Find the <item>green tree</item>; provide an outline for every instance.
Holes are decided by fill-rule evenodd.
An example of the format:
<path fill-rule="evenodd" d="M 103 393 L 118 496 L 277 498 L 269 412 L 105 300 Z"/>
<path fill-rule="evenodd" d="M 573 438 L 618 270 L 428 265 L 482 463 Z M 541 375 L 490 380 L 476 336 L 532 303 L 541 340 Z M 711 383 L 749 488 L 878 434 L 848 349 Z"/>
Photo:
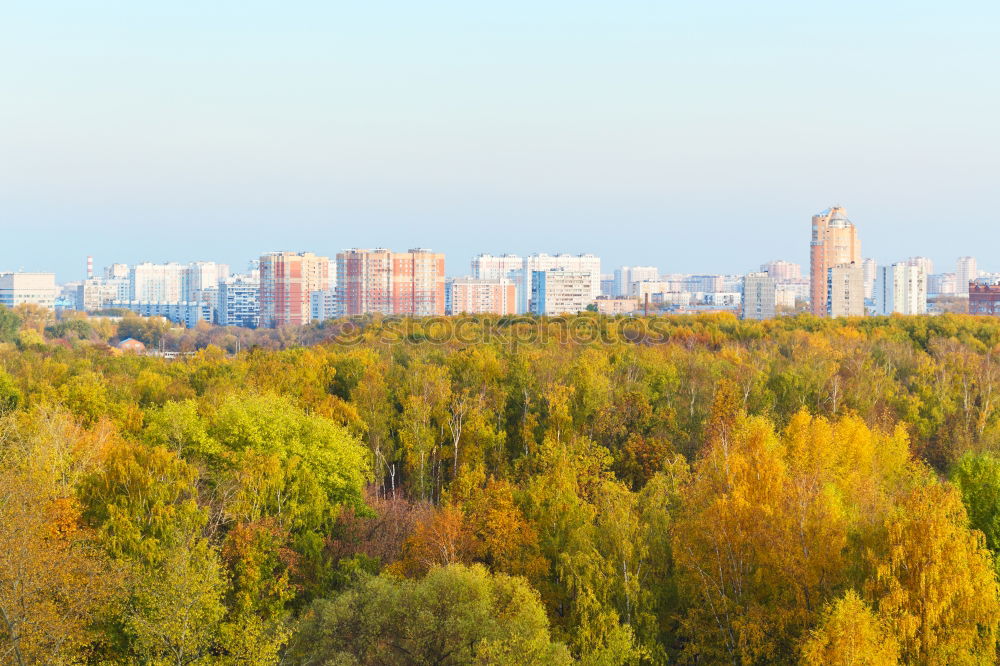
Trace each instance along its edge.
<path fill-rule="evenodd" d="M 11 310 L 4 306 L 0 305 L 0 342 L 14 342 L 21 325 L 21 318 Z"/>
<path fill-rule="evenodd" d="M 571 661 L 565 647 L 551 640 L 544 610 L 537 595 L 523 579 L 488 573 L 482 566 L 451 565 L 431 570 L 425 578 L 416 581 L 385 576 L 365 578 L 334 599 L 315 601 L 305 616 L 290 646 L 287 658 L 297 663 L 391 664 L 567 664 Z"/>
<path fill-rule="evenodd" d="M 968 451 L 957 462 L 953 469 L 951 478 L 961 494 L 969 519 L 970 525 L 984 534 L 987 547 L 996 554 L 1000 549 L 1000 459 L 990 453 L 974 454 Z"/>
<path fill-rule="evenodd" d="M 177 666 L 193 663 L 210 651 L 217 641 L 219 626 L 225 611 L 223 600 L 225 581 L 216 553 L 203 538 L 190 537 L 173 544 L 161 558 L 155 569 L 144 571 L 128 605 L 125 617 L 126 632 L 133 638 L 133 651 L 146 663 L 173 664 Z"/>

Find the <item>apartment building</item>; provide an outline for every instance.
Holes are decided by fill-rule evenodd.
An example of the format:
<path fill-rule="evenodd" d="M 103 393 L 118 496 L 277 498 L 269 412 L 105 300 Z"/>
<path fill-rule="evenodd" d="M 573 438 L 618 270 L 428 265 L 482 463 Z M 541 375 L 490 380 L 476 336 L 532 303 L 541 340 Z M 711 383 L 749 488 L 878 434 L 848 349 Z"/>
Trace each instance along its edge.
<path fill-rule="evenodd" d="M 559 268 L 532 271 L 531 288 L 531 313 L 539 315 L 554 315 L 579 313 L 597 299 L 593 294 L 593 274 L 588 271 L 571 271 Z"/>
<path fill-rule="evenodd" d="M 827 307 L 826 315 L 830 317 L 859 317 L 865 315 L 864 283 L 863 268 L 860 263 L 848 263 L 830 267 L 827 271 L 827 289 L 823 299 Z"/>
<path fill-rule="evenodd" d="M 860 277 L 860 296 L 862 300 L 861 313 L 863 315 L 864 281 L 860 243 L 855 225 L 847 218 L 846 211 L 841 206 L 834 206 L 812 217 L 812 233 L 810 249 L 811 306 L 813 314 L 826 317 L 832 311 L 828 301 L 829 291 L 829 270 L 834 267 L 856 264 Z M 838 290 L 838 304 L 833 310 L 840 311 L 842 306 L 850 305 L 852 311 L 856 310 L 855 304 L 843 301 Z M 850 276 L 845 270 L 837 270 L 837 280 Z"/>
<path fill-rule="evenodd" d="M 445 314 L 445 255 L 424 248 L 412 249 L 404 253 L 395 253 L 385 248 L 372 249 L 352 249 L 339 253 L 336 258 L 337 273 L 336 290 L 340 310 L 345 315 L 350 316 L 376 313 L 415 316 L 432 316 Z"/>
<path fill-rule="evenodd" d="M 895 313 L 910 315 L 927 314 L 927 275 L 923 264 L 908 262 L 879 267 L 875 283 L 874 292 L 875 312 L 881 315 L 889 315 Z"/>
<path fill-rule="evenodd" d="M 259 265 L 260 277 L 260 325 L 267 327 L 273 327 L 289 325 L 300 325 L 310 322 L 311 293 L 329 289 L 330 281 L 329 271 L 330 261 L 328 257 L 316 255 L 310 252 L 273 252 L 261 256 Z"/>
<path fill-rule="evenodd" d="M 465 277 L 451 279 L 446 282 L 446 314 L 474 314 L 487 313 L 503 315 L 515 314 L 517 309 L 516 296 L 516 287 L 513 281 L 507 278 L 481 279 Z"/>
<path fill-rule="evenodd" d="M 745 276 L 743 284 L 743 290 L 741 318 L 747 320 L 761 320 L 770 319 L 776 317 L 777 297 L 777 279 L 766 272 L 754 272 Z"/>
<path fill-rule="evenodd" d="M 544 253 L 530 255 L 524 259 L 522 270 L 522 282 L 526 287 L 519 296 L 518 312 L 535 312 L 536 308 L 532 306 L 530 298 L 534 288 L 532 282 L 534 272 L 541 271 L 560 270 L 572 273 L 582 273 L 587 275 L 589 280 L 588 303 L 601 294 L 601 259 L 593 254 L 572 255 L 568 254 L 549 255 Z"/>
<path fill-rule="evenodd" d="M 58 291 L 55 281 L 55 273 L 33 272 L 11 272 L 7 273 L 0 273 L 0 305 L 10 308 L 23 304 L 33 304 L 49 309 L 54 309 Z"/>

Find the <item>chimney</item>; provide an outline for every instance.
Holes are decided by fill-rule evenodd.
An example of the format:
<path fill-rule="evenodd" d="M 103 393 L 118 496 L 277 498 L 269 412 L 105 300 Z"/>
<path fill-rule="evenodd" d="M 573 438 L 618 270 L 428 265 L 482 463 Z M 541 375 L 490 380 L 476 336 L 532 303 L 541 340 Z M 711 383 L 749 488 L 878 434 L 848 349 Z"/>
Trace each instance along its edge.
<path fill-rule="evenodd" d="M 87 270 L 86 275 L 87 279 L 93 279 L 93 257 L 88 255 L 87 260 Z"/>

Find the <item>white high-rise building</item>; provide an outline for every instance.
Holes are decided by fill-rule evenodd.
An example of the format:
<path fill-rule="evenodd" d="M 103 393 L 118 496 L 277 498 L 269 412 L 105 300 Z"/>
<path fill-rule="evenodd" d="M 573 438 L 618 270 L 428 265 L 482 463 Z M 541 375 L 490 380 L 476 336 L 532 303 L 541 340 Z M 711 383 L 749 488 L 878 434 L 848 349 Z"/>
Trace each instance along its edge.
<path fill-rule="evenodd" d="M 614 275 L 614 295 L 618 297 L 624 297 L 630 295 L 632 283 L 646 281 L 650 280 L 654 281 L 659 279 L 659 269 L 652 266 L 623 266 L 615 270 Z"/>
<path fill-rule="evenodd" d="M 515 288 L 515 301 L 518 306 L 517 313 L 523 313 L 527 311 L 519 307 L 522 302 L 527 303 L 527 293 L 530 289 L 530 274 L 525 282 L 524 265 L 524 258 L 514 254 L 493 255 L 489 254 L 480 254 L 473 258 L 471 265 L 471 278 L 478 280 L 484 280 L 492 282 L 503 279 L 511 280 Z"/>
<path fill-rule="evenodd" d="M 597 298 L 600 294 L 601 266 L 600 258 L 591 254 L 572 255 L 566 254 L 553 255 L 543 254 L 534 254 L 524 258 L 522 272 L 522 283 L 532 288 L 522 290 L 519 299 L 518 309 L 519 313 L 536 310 L 531 306 L 528 292 L 533 290 L 532 276 L 535 272 L 542 271 L 560 270 L 575 273 L 585 273 L 589 276 L 590 288 L 588 295 L 588 304 Z"/>
<path fill-rule="evenodd" d="M 206 292 L 217 292 L 218 286 L 229 277 L 229 265 L 212 262 L 193 262 L 187 266 L 184 276 L 184 299 L 191 302 L 203 300 Z"/>
<path fill-rule="evenodd" d="M 917 266 L 923 269 L 925 277 L 934 273 L 934 262 L 928 257 L 917 256 L 908 258 L 904 263 L 913 266 Z"/>
<path fill-rule="evenodd" d="M 746 275 L 743 282 L 742 311 L 741 319 L 760 320 L 769 319 L 775 317 L 777 301 L 777 280 L 766 272 L 757 272 Z"/>
<path fill-rule="evenodd" d="M 960 296 L 968 297 L 969 288 L 969 283 L 975 281 L 978 277 L 979 273 L 976 258 L 969 256 L 958 258 L 956 273 L 956 294 Z"/>
<path fill-rule="evenodd" d="M 129 301 L 149 303 L 170 303 L 186 301 L 185 279 L 187 274 L 187 266 L 178 263 L 156 264 L 145 262 L 131 266 L 129 275 L 130 281 Z"/>
<path fill-rule="evenodd" d="M 865 298 L 870 301 L 874 298 L 874 286 L 877 273 L 877 264 L 875 260 L 871 258 L 867 258 L 862 261 L 863 279 Z"/>
<path fill-rule="evenodd" d="M 496 280 L 504 278 L 510 279 L 512 275 L 521 271 L 523 267 L 523 258 L 514 254 L 493 255 L 489 254 L 481 254 L 473 258 L 471 264 L 472 278 L 482 280 Z"/>
<path fill-rule="evenodd" d="M 224 326 L 238 326 L 248 328 L 257 328 L 260 323 L 260 291 L 259 272 L 256 274 L 232 275 L 219 285 L 219 289 L 217 309 L 217 322 Z"/>
<path fill-rule="evenodd" d="M 907 262 L 880 267 L 877 273 L 874 296 L 876 312 L 881 315 L 887 315 L 895 313 L 910 315 L 927 314 L 927 276 L 922 266 Z"/>
<path fill-rule="evenodd" d="M 927 276 L 927 290 L 929 294 L 933 294 L 939 296 L 955 296 L 957 289 L 957 279 L 955 273 L 942 273 Z"/>
<path fill-rule="evenodd" d="M 555 315 L 579 313 L 597 299 L 593 294 L 593 285 L 592 274 L 587 271 L 571 271 L 559 268 L 544 270 L 536 270 L 532 272 L 531 287 L 531 313 L 539 315 Z"/>

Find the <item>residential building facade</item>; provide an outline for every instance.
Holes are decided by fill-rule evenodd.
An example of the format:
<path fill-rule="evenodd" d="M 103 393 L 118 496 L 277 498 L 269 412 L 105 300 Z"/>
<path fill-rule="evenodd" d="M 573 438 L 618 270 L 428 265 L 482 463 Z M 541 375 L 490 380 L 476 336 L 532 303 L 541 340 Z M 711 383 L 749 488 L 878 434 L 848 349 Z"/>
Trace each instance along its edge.
<path fill-rule="evenodd" d="M 507 278 L 488 279 L 464 278 L 452 278 L 446 282 L 446 314 L 474 314 L 487 313 L 503 315 L 516 314 L 516 287 L 513 281 Z"/>
<path fill-rule="evenodd" d="M 957 261 L 956 274 L 956 293 L 961 296 L 965 296 L 972 293 L 969 289 L 969 284 L 975 281 L 979 277 L 979 272 L 976 258 L 971 256 L 960 257 Z"/>
<path fill-rule="evenodd" d="M 812 217 L 812 233 L 810 251 L 811 306 L 813 314 L 820 316 L 827 316 L 831 311 L 828 301 L 829 290 L 828 286 L 829 270 L 833 267 L 855 264 L 861 277 L 859 292 L 863 302 L 864 292 L 864 282 L 860 242 L 855 225 L 847 218 L 846 211 L 841 206 L 834 206 Z M 837 272 L 838 278 L 847 274 L 843 270 Z M 844 303 L 839 302 L 835 310 L 839 310 Z"/>
<path fill-rule="evenodd" d="M 578 313 L 586 309 L 596 298 L 593 294 L 593 274 L 588 271 L 573 271 L 557 268 L 546 270 L 536 270 L 531 273 L 531 313 L 538 315 L 554 315 Z"/>
<path fill-rule="evenodd" d="M 633 283 L 643 281 L 654 281 L 659 279 L 659 269 L 652 266 L 623 266 L 615 270 L 614 275 L 614 295 L 618 297 L 627 297 L 631 292 L 631 287 Z"/>
<path fill-rule="evenodd" d="M 600 258 L 592 254 L 571 255 L 567 254 L 550 255 L 542 253 L 530 255 L 524 259 L 522 271 L 522 282 L 528 289 L 523 290 L 519 297 L 518 312 L 522 313 L 528 311 L 535 312 L 535 308 L 531 304 L 529 290 L 533 292 L 533 274 L 538 271 L 560 270 L 575 273 L 583 273 L 589 276 L 590 287 L 588 291 L 589 301 L 595 300 L 600 294 L 601 266 Z"/>
<path fill-rule="evenodd" d="M 922 263 L 912 263 L 904 262 L 880 267 L 877 273 L 874 292 L 875 313 L 882 315 L 889 315 L 895 313 L 910 315 L 927 314 L 927 277 Z"/>
<path fill-rule="evenodd" d="M 865 309 L 863 267 L 860 263 L 850 263 L 829 267 L 827 273 L 827 291 L 824 298 L 827 306 L 826 316 L 833 317 L 859 317 L 865 315 Z"/>
<path fill-rule="evenodd" d="M 306 324 L 310 319 L 311 293 L 329 289 L 329 258 L 308 252 L 299 253 L 289 252 L 273 252 L 260 256 L 260 326 L 271 327 Z"/>
<path fill-rule="evenodd" d="M 248 328 L 257 328 L 260 324 L 260 284 L 259 277 L 250 275 L 236 275 L 230 277 L 219 285 L 219 297 L 216 316 L 219 324 L 225 326 L 236 326 Z"/>
<path fill-rule="evenodd" d="M 412 249 L 404 253 L 395 253 L 385 249 L 351 249 L 337 254 L 336 262 L 337 269 L 336 290 L 340 313 L 349 316 L 377 313 L 413 316 L 433 316 L 445 314 L 445 255 L 425 249 Z"/>
<path fill-rule="evenodd" d="M 1000 316 L 1000 284 L 987 284 L 971 283 L 968 287 L 969 309 L 969 314 L 979 315 Z"/>
<path fill-rule="evenodd" d="M 744 276 L 741 318 L 747 320 L 761 320 L 770 319 L 776 317 L 777 295 L 777 279 L 766 272 L 755 272 Z"/>
<path fill-rule="evenodd" d="M 58 290 L 56 285 L 54 273 L 34 272 L 12 272 L 8 273 L 0 273 L 0 304 L 10 308 L 24 304 L 32 304 L 48 309 L 54 309 Z"/>

